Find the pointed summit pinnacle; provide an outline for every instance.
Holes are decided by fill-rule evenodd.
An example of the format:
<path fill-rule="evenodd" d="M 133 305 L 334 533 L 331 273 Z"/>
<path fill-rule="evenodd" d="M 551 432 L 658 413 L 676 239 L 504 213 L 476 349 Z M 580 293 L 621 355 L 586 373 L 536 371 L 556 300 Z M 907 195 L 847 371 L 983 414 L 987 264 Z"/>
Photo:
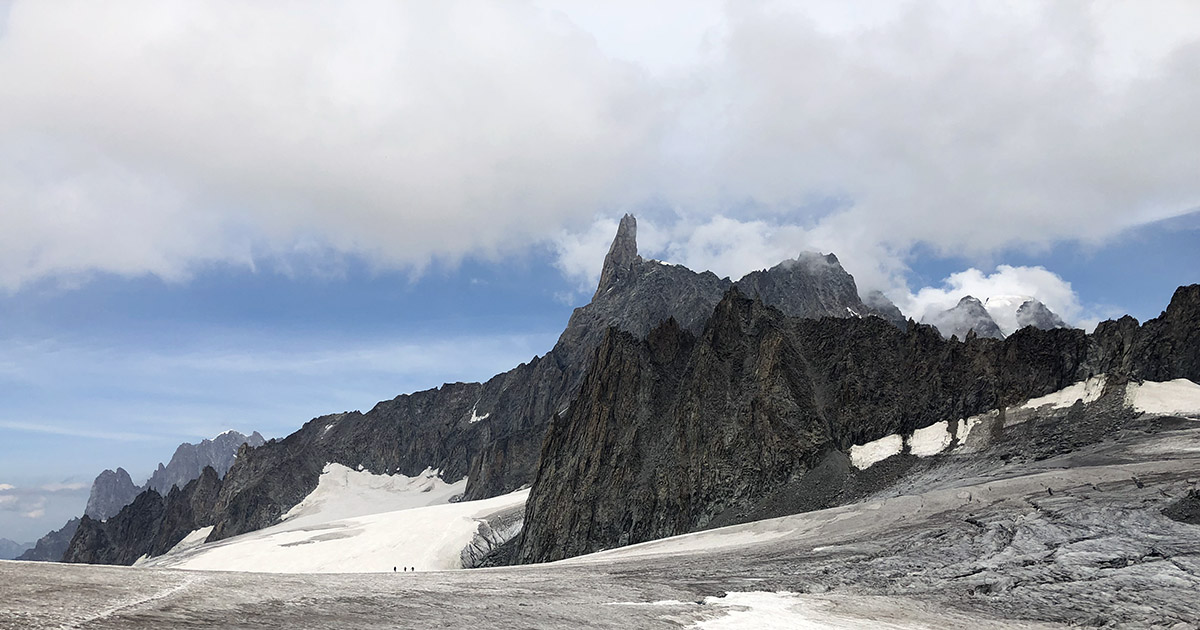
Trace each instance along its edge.
<path fill-rule="evenodd" d="M 621 220 L 615 238 L 605 259 L 598 287 L 594 295 L 593 300 L 602 295 L 633 273 L 635 268 L 642 260 L 637 252 L 636 233 L 637 228 L 635 216 L 626 213 Z"/>

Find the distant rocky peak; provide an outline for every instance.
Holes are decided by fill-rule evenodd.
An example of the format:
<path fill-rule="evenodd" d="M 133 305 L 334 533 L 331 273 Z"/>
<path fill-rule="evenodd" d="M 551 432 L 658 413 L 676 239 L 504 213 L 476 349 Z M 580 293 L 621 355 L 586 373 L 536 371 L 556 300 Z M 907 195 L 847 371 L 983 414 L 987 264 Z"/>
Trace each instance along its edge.
<path fill-rule="evenodd" d="M 249 437 L 236 431 L 226 431 L 212 439 L 204 439 L 199 444 L 183 443 L 177 449 L 167 465 L 160 464 L 147 483 L 147 487 L 155 490 L 161 495 L 166 496 L 174 485 L 182 488 L 190 481 L 199 477 L 206 466 L 212 466 L 219 476 L 223 476 L 231 467 L 243 443 L 253 447 L 261 446 L 266 440 L 255 430 Z"/>
<path fill-rule="evenodd" d="M 605 258 L 598 287 L 594 295 L 593 300 L 603 295 L 616 286 L 623 280 L 627 280 L 635 274 L 638 266 L 643 260 L 638 254 L 636 238 L 637 226 L 635 217 L 627 213 L 621 220 L 615 237 Z"/>
<path fill-rule="evenodd" d="M 86 515 L 97 520 L 104 520 L 116 514 L 140 492 L 140 488 L 134 485 L 128 472 L 119 467 L 115 470 L 105 470 L 97 476 L 92 485 L 85 511 Z"/>
<path fill-rule="evenodd" d="M 972 330 L 977 337 L 1003 339 L 1004 335 L 1000 328 L 979 299 L 969 295 L 963 297 L 954 307 L 926 317 L 924 322 L 935 326 L 944 337 L 949 338 L 956 335 L 960 340 L 965 339 Z"/>
<path fill-rule="evenodd" d="M 1005 335 L 1010 335 L 1020 329 L 1031 325 L 1040 329 L 1062 328 L 1067 326 L 1059 316 L 1054 313 L 1043 303 L 1032 296 L 1024 295 L 994 295 L 986 299 L 984 305 L 989 314 Z"/>
<path fill-rule="evenodd" d="M 1016 310 L 1016 317 L 1018 329 L 1030 326 L 1045 330 L 1068 327 L 1064 321 L 1041 302 L 1036 300 L 1027 300 Z"/>
<path fill-rule="evenodd" d="M 877 315 L 901 329 L 906 328 L 907 323 L 907 319 L 898 306 L 889 299 L 885 294 L 878 290 L 872 290 L 862 297 L 863 303 Z"/>

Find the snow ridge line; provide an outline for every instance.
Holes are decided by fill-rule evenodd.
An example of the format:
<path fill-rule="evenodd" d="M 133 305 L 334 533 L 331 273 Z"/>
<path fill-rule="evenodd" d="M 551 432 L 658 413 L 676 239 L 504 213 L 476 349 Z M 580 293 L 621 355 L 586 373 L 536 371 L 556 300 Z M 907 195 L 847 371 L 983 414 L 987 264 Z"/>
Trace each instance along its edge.
<path fill-rule="evenodd" d="M 58 630 L 77 630 L 87 624 L 108 618 L 119 613 L 135 609 L 150 603 L 165 599 L 190 587 L 197 582 L 201 582 L 206 580 L 204 576 L 188 575 L 182 582 L 176 585 L 144 597 L 122 603 L 104 610 L 90 617 L 80 620 L 61 624 Z"/>

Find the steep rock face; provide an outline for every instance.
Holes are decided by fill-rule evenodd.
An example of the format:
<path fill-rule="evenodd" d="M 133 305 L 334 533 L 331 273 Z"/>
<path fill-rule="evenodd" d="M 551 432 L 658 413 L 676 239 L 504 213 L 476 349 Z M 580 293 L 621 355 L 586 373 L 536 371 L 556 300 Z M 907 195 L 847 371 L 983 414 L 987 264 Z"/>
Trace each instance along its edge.
<path fill-rule="evenodd" d="M 228 431 L 211 440 L 205 439 L 198 444 L 184 443 L 177 448 L 168 464 L 160 464 L 147 482 L 146 487 L 152 489 L 165 496 L 170 492 L 172 487 L 183 487 L 189 482 L 199 477 L 205 467 L 212 467 L 219 476 L 224 476 L 231 466 L 242 444 L 248 444 L 252 447 L 261 446 L 266 440 L 256 431 L 247 436 L 235 431 Z"/>
<path fill-rule="evenodd" d="M 63 557 L 64 562 L 130 565 L 143 555 L 159 555 L 169 550 L 192 531 L 212 524 L 221 487 L 221 481 L 213 467 L 205 467 L 199 476 L 181 489 L 175 485 L 165 498 L 153 489 L 145 490 L 114 516 L 103 522 L 84 516 Z"/>
<path fill-rule="evenodd" d="M 103 471 L 93 482 L 84 514 L 95 520 L 104 520 L 114 515 L 131 502 L 142 490 L 134 485 L 128 473 L 122 468 L 118 467 L 116 471 L 110 470 Z"/>
<path fill-rule="evenodd" d="M 1166 310 L 1140 327 L 1135 318 L 1128 316 L 1099 323 L 1092 336 L 1095 342 L 1091 350 L 1095 362 L 1109 366 L 1113 373 L 1128 379 L 1162 381 L 1184 378 L 1200 383 L 1200 283 L 1181 287 L 1176 290 Z"/>
<path fill-rule="evenodd" d="M 593 296 L 593 301 L 623 281 L 628 282 L 637 272 L 637 266 L 643 261 L 638 252 L 636 238 L 636 220 L 631 214 L 625 214 L 619 224 L 617 233 L 603 264 L 600 280 L 596 291 Z"/>
<path fill-rule="evenodd" d="M 1140 327 L 1117 322 L 1111 335 L 1090 338 L 1080 330 L 1023 328 L 1003 341 L 969 336 L 965 343 L 947 342 L 931 327 L 916 324 L 901 331 L 876 319 L 793 319 L 732 291 L 717 307 L 702 333 L 695 339 L 671 321 L 644 340 L 610 329 L 571 409 L 552 423 L 544 442 L 539 470 L 531 492 L 516 557 L 521 562 L 547 561 L 733 522 L 728 516 L 756 506 L 765 498 L 810 474 L 818 486 L 822 469 L 839 467 L 838 452 L 895 433 L 904 434 L 940 421 L 950 422 L 1058 390 L 1100 372 L 1164 380 L 1195 377 L 1200 291 L 1183 287 L 1163 316 Z"/>
<path fill-rule="evenodd" d="M 139 557 L 148 552 L 157 534 L 164 509 L 163 497 L 153 490 L 147 490 L 114 516 L 103 522 L 92 519 L 86 515 L 82 518 L 69 546 L 62 559 L 63 562 L 130 565 Z"/>
<path fill-rule="evenodd" d="M 964 340 L 973 332 L 976 336 L 984 338 L 1003 339 L 1004 335 L 981 301 L 972 296 L 964 296 L 956 306 L 928 317 L 925 322 L 936 327 L 941 334 L 947 338 L 954 336 Z"/>
<path fill-rule="evenodd" d="M 1130 362 L 1132 370 L 1130 376 L 1136 379 L 1163 381 L 1175 378 L 1186 378 L 1200 383 L 1200 283 L 1177 288 L 1166 310 L 1158 317 L 1150 320 L 1137 330 L 1130 348 L 1133 358 Z"/>
<path fill-rule="evenodd" d="M 36 542 L 34 547 L 16 558 L 16 560 L 57 562 L 61 561 L 80 523 L 81 518 L 73 518 L 66 523 L 59 530 L 51 531 Z"/>
<path fill-rule="evenodd" d="M 210 466 L 206 466 L 198 477 L 182 487 L 173 486 L 165 499 L 163 519 L 148 553 L 152 556 L 163 555 L 194 530 L 212 525 L 215 517 L 215 509 L 221 488 L 221 481 L 216 470 Z"/>

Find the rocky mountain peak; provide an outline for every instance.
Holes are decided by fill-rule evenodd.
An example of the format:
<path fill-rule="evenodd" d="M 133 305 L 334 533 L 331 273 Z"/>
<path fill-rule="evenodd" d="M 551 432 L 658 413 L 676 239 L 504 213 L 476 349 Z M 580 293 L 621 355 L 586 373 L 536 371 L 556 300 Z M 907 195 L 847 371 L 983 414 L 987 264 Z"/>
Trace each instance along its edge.
<path fill-rule="evenodd" d="M 871 293 L 874 304 L 863 303 L 853 276 L 846 271 L 833 253 L 801 252 L 796 258 L 783 261 L 769 269 L 751 272 L 735 283 L 745 296 L 757 298 L 789 315 L 809 318 L 832 317 L 842 318 L 875 315 L 903 328 L 905 320 L 897 307 L 880 292 Z"/>
<path fill-rule="evenodd" d="M 1005 336 L 1010 335 L 1024 327 L 1029 326 L 1044 330 L 1069 327 L 1066 323 L 1043 303 L 1031 295 L 993 295 L 984 300 L 984 307 Z"/>
<path fill-rule="evenodd" d="M 212 466 L 219 476 L 223 476 L 232 465 L 241 446 L 246 443 L 251 447 L 259 447 L 266 441 L 256 430 L 249 437 L 236 431 L 227 431 L 211 439 L 204 439 L 199 444 L 183 443 L 177 449 L 167 465 L 160 464 L 147 483 L 147 487 L 155 490 L 161 495 L 166 496 L 173 486 L 183 487 L 190 481 L 199 477 L 206 466 Z"/>
<path fill-rule="evenodd" d="M 119 467 L 115 470 L 105 470 L 94 480 L 84 514 L 96 520 L 103 520 L 113 516 L 136 497 L 141 490 L 134 485 L 128 472 Z"/>
<path fill-rule="evenodd" d="M 1004 339 L 1004 334 L 983 304 L 979 299 L 969 295 L 963 297 L 954 307 L 927 317 L 925 323 L 933 324 L 946 339 L 956 335 L 960 339 L 964 339 L 973 330 L 976 336 L 985 338 Z"/>
<path fill-rule="evenodd" d="M 637 265 L 643 261 L 638 254 L 636 238 L 637 226 L 635 217 L 627 213 L 621 220 L 615 237 L 605 258 L 598 287 L 594 295 L 593 300 L 609 291 L 621 281 L 627 279 L 635 273 Z"/>
<path fill-rule="evenodd" d="M 1066 323 L 1043 303 L 1034 299 L 1023 302 L 1016 312 L 1017 329 L 1031 326 L 1045 330 L 1068 327 Z"/>

